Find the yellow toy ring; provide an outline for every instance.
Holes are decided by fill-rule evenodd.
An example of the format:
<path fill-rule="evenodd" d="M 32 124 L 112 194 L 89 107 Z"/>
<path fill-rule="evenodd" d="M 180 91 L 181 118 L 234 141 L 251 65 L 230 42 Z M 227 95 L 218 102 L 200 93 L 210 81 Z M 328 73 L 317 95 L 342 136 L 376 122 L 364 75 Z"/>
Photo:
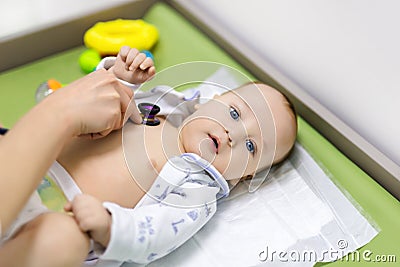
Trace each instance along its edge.
<path fill-rule="evenodd" d="M 139 50 L 149 50 L 154 45 L 158 38 L 158 32 L 156 27 L 142 20 L 128 20 L 118 19 L 113 21 L 103 22 L 98 22 L 84 34 L 84 42 L 87 47 L 95 49 L 102 55 L 116 55 L 122 46 L 126 45 Z"/>

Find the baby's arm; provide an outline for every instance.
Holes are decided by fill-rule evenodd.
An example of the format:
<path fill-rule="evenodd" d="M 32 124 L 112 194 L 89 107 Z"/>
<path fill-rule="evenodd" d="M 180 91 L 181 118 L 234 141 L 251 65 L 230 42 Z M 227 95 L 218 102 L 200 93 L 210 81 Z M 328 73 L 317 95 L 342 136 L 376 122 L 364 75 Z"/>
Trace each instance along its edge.
<path fill-rule="evenodd" d="M 86 195 L 80 195 L 75 198 L 72 203 L 66 206 L 66 211 L 72 211 L 81 230 L 88 233 L 92 239 L 102 246 L 96 246 L 96 253 L 100 255 L 99 258 L 104 260 L 127 261 L 143 264 L 147 264 L 168 254 L 184 243 L 206 224 L 216 212 L 216 197 L 220 189 L 216 186 L 211 178 L 206 175 L 198 175 L 187 180 L 187 169 L 176 168 L 174 164 L 185 160 L 176 156 L 174 163 L 169 162 L 164 166 L 155 182 L 150 190 L 151 196 L 146 196 L 134 209 L 122 207 L 114 203 L 107 202 L 103 203 L 93 197 Z"/>
<path fill-rule="evenodd" d="M 120 50 L 117 56 L 115 63 L 109 70 L 113 72 L 116 77 L 127 82 L 134 84 L 140 84 L 150 79 L 154 76 L 156 71 L 153 60 L 144 53 L 140 53 L 137 49 L 128 47 L 129 46 L 123 46 Z"/>
<path fill-rule="evenodd" d="M 92 239 L 102 245 L 105 250 L 103 254 L 99 257 L 106 260 L 131 261 L 142 264 L 151 262 L 168 254 L 184 243 L 206 224 L 216 211 L 216 203 L 214 202 L 195 207 L 186 207 L 187 196 L 171 193 L 163 200 L 167 203 L 172 202 L 179 202 L 183 207 L 171 206 L 159 203 L 155 203 L 150 205 L 145 205 L 134 209 L 123 208 L 116 204 L 107 202 L 105 204 L 107 210 L 99 200 L 89 195 L 79 195 L 75 197 L 73 201 L 65 206 L 65 211 L 72 212 L 78 225 L 83 232 L 87 232 Z M 110 214 L 108 210 L 112 213 L 112 219 Z M 203 190 L 199 187 L 199 191 Z M 113 236 L 112 240 L 109 238 Z"/>
<path fill-rule="evenodd" d="M 108 245 L 102 247 L 96 246 L 96 252 L 101 260 L 128 261 L 143 264 L 147 264 L 168 254 L 188 240 L 210 220 L 215 213 L 217 208 L 216 201 L 217 195 L 220 190 L 219 186 L 214 185 L 214 180 L 203 173 L 188 177 L 187 169 L 174 167 L 178 163 L 182 167 L 185 160 L 179 157 L 174 157 L 164 166 L 149 192 L 134 209 L 122 207 L 114 203 L 106 202 L 102 204 L 111 213 L 112 219 L 110 238 Z"/>
<path fill-rule="evenodd" d="M 212 217 L 215 213 L 216 209 L 216 202 L 206 205 L 190 208 L 186 208 L 164 205 L 160 203 L 150 205 L 142 206 L 133 210 L 121 207 L 114 203 L 105 203 L 108 209 L 112 214 L 113 222 L 110 242 L 99 259 L 134 262 L 140 264 L 147 264 L 165 256 L 172 252 L 187 241 L 201 229 Z M 169 201 L 172 199 L 181 198 L 184 203 L 183 197 L 172 194 L 165 199 Z"/>

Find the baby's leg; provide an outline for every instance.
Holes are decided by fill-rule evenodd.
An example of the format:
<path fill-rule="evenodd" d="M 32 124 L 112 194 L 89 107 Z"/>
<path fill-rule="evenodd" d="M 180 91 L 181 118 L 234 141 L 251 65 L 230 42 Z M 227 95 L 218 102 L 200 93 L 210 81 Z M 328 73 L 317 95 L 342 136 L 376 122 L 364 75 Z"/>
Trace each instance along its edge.
<path fill-rule="evenodd" d="M 16 236 L 5 243 L 0 249 L 0 266 L 9 267 L 7 266 L 36 267 L 43 267 L 72 266 L 76 267 L 80 266 L 87 256 L 90 245 L 90 240 L 88 236 L 80 230 L 73 217 L 60 213 L 46 213 L 39 216 L 24 226 Z"/>

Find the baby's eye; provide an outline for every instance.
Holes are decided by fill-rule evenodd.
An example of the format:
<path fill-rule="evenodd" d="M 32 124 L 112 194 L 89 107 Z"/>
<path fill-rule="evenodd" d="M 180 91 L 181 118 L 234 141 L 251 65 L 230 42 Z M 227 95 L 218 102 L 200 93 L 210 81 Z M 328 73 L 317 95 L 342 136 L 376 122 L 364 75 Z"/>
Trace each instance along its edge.
<path fill-rule="evenodd" d="M 254 153 L 255 151 L 255 147 L 254 143 L 250 140 L 246 140 L 246 146 L 247 150 L 251 153 Z"/>
<path fill-rule="evenodd" d="M 230 113 L 231 117 L 235 120 L 238 120 L 240 116 L 238 112 L 235 108 L 231 107 L 230 108 Z"/>

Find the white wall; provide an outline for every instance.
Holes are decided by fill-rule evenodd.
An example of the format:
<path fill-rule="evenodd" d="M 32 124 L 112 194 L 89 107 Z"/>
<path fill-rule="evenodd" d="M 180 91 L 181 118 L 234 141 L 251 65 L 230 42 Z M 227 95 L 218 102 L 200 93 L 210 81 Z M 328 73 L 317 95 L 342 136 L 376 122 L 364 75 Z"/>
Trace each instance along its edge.
<path fill-rule="evenodd" d="M 89 13 L 134 0 L 0 0 L 0 7 L 1 18 L 0 29 L 0 38 L 4 38 L 9 36 L 22 34 L 27 31 L 38 28 L 45 27 L 49 24 L 58 23 L 68 19 L 78 17 Z"/>
<path fill-rule="evenodd" d="M 306 0 L 190 0 L 195 4 L 214 16 L 225 25 L 228 30 L 245 39 L 254 49 L 263 54 L 265 58 L 329 109 L 395 162 L 400 165 L 400 30 L 400 0 L 334 0 L 330 1 Z"/>

